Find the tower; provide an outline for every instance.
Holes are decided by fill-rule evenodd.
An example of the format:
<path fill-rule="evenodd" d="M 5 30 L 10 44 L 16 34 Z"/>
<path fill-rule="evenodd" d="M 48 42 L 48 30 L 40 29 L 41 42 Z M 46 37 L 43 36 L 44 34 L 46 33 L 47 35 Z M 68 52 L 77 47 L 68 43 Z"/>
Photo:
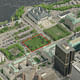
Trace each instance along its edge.
<path fill-rule="evenodd" d="M 60 72 L 63 76 L 66 76 L 71 73 L 72 65 L 72 61 L 74 60 L 74 56 L 75 52 L 73 48 L 69 46 L 67 42 L 65 41 L 60 41 L 56 46 L 55 54 L 54 63 L 54 68 Z"/>

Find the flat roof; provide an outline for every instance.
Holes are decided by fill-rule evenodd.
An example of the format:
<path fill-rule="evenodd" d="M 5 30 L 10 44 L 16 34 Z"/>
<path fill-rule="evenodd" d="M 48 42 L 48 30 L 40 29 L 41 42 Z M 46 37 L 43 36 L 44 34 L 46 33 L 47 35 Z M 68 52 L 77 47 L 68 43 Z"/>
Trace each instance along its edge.
<path fill-rule="evenodd" d="M 74 62 L 73 65 L 80 73 L 80 62 Z"/>
<path fill-rule="evenodd" d="M 75 39 L 70 41 L 71 46 L 73 47 L 80 43 L 80 37 L 79 37 Z"/>
<path fill-rule="evenodd" d="M 59 42 L 58 41 L 57 45 L 60 49 L 61 47 L 61 51 L 62 49 L 65 53 L 69 53 L 70 51 L 74 51 L 74 47 L 73 49 L 66 41 L 63 40 Z"/>
<path fill-rule="evenodd" d="M 75 24 L 80 23 L 80 18 L 75 18 L 77 17 L 73 14 L 71 13 L 67 15 L 66 18 L 67 18 L 73 23 L 71 24 Z"/>
<path fill-rule="evenodd" d="M 44 80 L 54 80 L 52 79 L 56 80 L 59 80 L 59 78 L 53 69 L 49 68 L 44 68 L 40 70 L 39 69 L 38 74 L 40 74 L 43 79 Z"/>

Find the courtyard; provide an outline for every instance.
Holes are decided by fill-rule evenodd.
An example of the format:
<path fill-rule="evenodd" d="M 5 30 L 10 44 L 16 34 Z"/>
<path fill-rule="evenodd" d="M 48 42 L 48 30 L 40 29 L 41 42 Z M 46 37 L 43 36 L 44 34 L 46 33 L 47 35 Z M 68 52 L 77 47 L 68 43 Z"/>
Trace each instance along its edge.
<path fill-rule="evenodd" d="M 39 35 L 34 36 L 31 38 L 22 42 L 23 45 L 25 46 L 32 52 L 47 45 L 51 42 L 45 37 L 41 34 L 37 34 Z"/>
<path fill-rule="evenodd" d="M 59 24 L 56 25 L 48 29 L 45 29 L 44 32 L 48 35 L 55 41 L 65 37 L 69 35 L 70 33 L 70 32 L 66 30 L 66 28 Z"/>

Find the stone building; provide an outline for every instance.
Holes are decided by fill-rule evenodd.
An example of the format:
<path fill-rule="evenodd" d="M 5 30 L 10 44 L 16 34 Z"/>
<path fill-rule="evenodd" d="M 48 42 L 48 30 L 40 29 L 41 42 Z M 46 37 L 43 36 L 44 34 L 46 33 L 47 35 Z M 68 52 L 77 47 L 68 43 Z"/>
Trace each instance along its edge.
<path fill-rule="evenodd" d="M 31 20 L 37 24 L 40 24 L 47 19 L 51 18 L 48 12 L 49 11 L 47 11 L 41 7 L 35 7 L 30 10 L 28 12 L 26 16 L 28 16 Z"/>
<path fill-rule="evenodd" d="M 60 72 L 63 76 L 66 76 L 71 73 L 72 67 L 72 63 L 74 59 L 75 50 L 70 46 L 68 44 L 66 41 L 61 41 L 57 43 L 55 51 L 54 65 L 54 66 L 56 70 Z"/>
<path fill-rule="evenodd" d="M 72 13 L 68 14 L 65 18 L 65 23 L 70 30 L 75 30 L 75 28 L 80 26 L 80 18 L 75 18 L 77 17 L 73 14 Z"/>

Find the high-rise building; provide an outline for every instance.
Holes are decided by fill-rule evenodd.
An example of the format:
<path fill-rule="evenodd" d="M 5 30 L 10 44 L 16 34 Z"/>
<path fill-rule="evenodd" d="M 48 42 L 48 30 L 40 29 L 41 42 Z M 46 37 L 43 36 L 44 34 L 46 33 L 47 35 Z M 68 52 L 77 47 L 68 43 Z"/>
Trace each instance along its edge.
<path fill-rule="evenodd" d="M 72 66 L 72 62 L 74 59 L 75 50 L 70 46 L 68 45 L 66 41 L 60 41 L 56 46 L 55 53 L 54 64 L 54 68 L 60 72 L 63 76 L 66 76 L 71 73 Z"/>
<path fill-rule="evenodd" d="M 76 53 L 75 58 L 75 60 L 73 64 L 72 65 L 72 72 L 70 78 L 71 76 L 71 80 L 80 80 L 80 53 Z"/>

